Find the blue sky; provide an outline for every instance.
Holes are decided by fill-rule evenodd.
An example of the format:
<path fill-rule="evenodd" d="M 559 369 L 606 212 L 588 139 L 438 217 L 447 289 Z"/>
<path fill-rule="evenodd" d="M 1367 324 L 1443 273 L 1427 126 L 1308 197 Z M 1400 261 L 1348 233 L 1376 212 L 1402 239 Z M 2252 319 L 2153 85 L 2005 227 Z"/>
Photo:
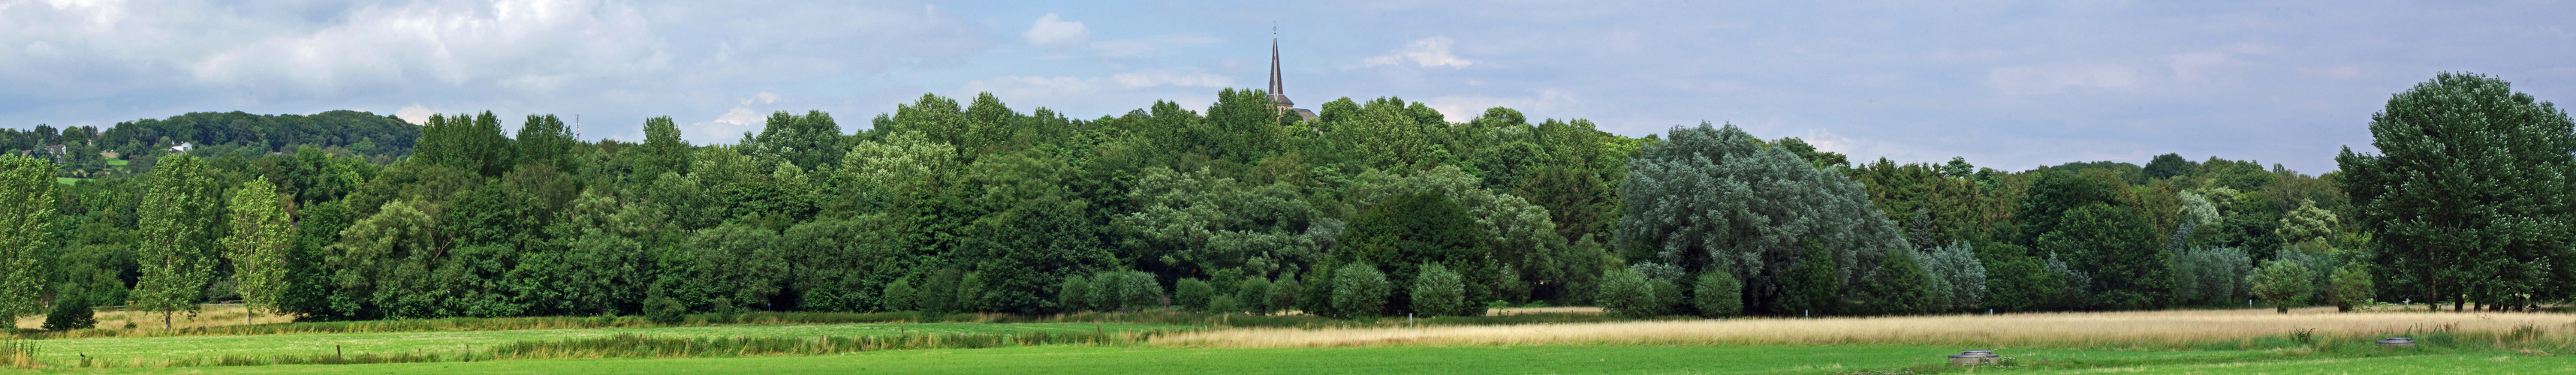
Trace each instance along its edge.
<path fill-rule="evenodd" d="M 858 2 L 399 1 L 377 2 L 0 0 L 0 127 L 97 125 L 197 111 L 301 113 L 348 109 L 411 115 L 491 110 L 509 119 L 537 112 L 580 117 L 586 137 L 637 139 L 642 118 L 671 115 L 697 143 L 732 142 L 770 111 L 827 110 L 849 130 L 926 92 L 958 97 L 991 91 L 1021 111 L 1043 106 L 1083 118 L 1123 113 L 1163 98 L 1203 109 L 1219 88 L 1264 86 L 1272 25 L 1279 28 L 1290 96 L 1308 108 L 1335 98 L 1396 96 L 1429 103 L 1459 121 L 1498 104 L 1538 118 L 1590 118 L 1608 131 L 1636 137 L 1702 121 L 1737 124 L 1765 138 L 1796 136 L 1863 160 L 1938 161 L 1961 155 L 1982 166 L 2016 169 L 2074 161 L 2143 161 L 2155 154 L 2254 159 L 2312 173 L 2330 170 L 2338 146 L 2369 150 L 2366 123 L 2390 95 L 2446 70 L 2493 74 L 2546 101 L 2576 99 L 2576 4 L 2548 2 L 1785 2 L 1422 1 Z"/>

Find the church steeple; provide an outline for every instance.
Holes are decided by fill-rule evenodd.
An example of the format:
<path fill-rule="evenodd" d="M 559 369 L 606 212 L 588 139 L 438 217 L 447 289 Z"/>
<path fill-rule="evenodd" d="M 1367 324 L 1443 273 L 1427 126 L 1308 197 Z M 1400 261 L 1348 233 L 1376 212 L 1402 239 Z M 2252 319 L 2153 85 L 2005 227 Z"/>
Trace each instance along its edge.
<path fill-rule="evenodd" d="M 1268 92 L 1278 114 L 1285 116 L 1293 115 L 1296 120 L 1311 120 L 1320 117 L 1310 110 L 1294 108 L 1294 104 L 1284 93 L 1282 69 L 1280 61 L 1277 32 L 1276 27 L 1273 28 L 1274 33 Z"/>
<path fill-rule="evenodd" d="M 1281 66 L 1278 47 L 1278 41 L 1274 27 L 1273 54 L 1270 69 L 1268 92 L 1275 105 L 1279 106 L 1283 111 L 1292 108 L 1294 104 L 1284 94 L 1284 88 L 1282 80 Z"/>

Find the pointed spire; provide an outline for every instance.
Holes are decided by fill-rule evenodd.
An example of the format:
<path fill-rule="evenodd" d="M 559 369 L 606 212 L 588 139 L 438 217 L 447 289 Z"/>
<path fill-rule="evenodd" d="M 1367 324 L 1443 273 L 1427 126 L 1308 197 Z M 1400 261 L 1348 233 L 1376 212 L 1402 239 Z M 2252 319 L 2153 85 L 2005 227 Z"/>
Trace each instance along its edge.
<path fill-rule="evenodd" d="M 1278 41 L 1276 27 L 1274 26 L 1273 54 L 1271 64 L 1268 92 L 1276 105 L 1283 107 L 1293 106 L 1293 104 L 1284 94 L 1278 46 Z"/>

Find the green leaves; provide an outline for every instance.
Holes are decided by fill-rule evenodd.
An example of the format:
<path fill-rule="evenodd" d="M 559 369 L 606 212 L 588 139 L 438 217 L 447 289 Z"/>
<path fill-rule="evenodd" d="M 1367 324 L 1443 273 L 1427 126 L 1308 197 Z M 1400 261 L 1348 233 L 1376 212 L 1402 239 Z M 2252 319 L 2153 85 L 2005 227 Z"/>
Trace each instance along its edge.
<path fill-rule="evenodd" d="M 768 117 L 764 128 L 752 144 L 741 145 L 750 149 L 749 153 L 765 158 L 782 161 L 809 168 L 827 169 L 839 164 L 848 148 L 843 141 L 840 128 L 829 114 L 819 111 L 810 111 L 802 116 L 780 111 Z"/>
<path fill-rule="evenodd" d="M 212 282 L 220 253 L 215 243 L 220 217 L 218 195 L 220 191 L 213 172 L 200 159 L 183 156 L 161 163 L 147 180 L 152 188 L 144 200 L 153 204 L 144 205 L 137 226 L 141 244 L 137 251 L 141 272 L 135 288 L 134 305 L 138 310 L 164 313 L 197 311 L 197 305 L 203 298 L 204 286 Z"/>
<path fill-rule="evenodd" d="M 2309 268 L 2296 262 L 2283 260 L 2266 261 L 2247 281 L 2251 286 L 2254 294 L 2284 314 L 2291 307 L 2305 306 L 2308 295 L 2313 289 Z"/>
<path fill-rule="evenodd" d="M 231 234 L 222 240 L 226 256 L 234 267 L 234 278 L 246 308 L 255 311 L 275 312 L 286 286 L 287 256 L 297 239 L 291 221 L 276 189 L 264 178 L 244 183 L 234 191 L 230 200 Z"/>
<path fill-rule="evenodd" d="M 1727 272 L 1755 286 L 1781 285 L 1791 288 L 1824 288 L 1822 296 L 1790 296 L 1799 293 L 1771 287 L 1753 288 L 1752 310 L 1776 313 L 1831 309 L 1825 298 L 1838 294 L 1841 285 L 1855 285 L 1888 249 L 1911 249 L 1893 222 L 1873 206 L 1863 185 L 1834 170 L 1820 169 L 1781 147 L 1764 147 L 1762 142 L 1732 125 L 1720 129 L 1704 123 L 1697 127 L 1671 129 L 1669 141 L 1647 145 L 1628 165 L 1627 178 L 1620 187 L 1625 212 L 1616 226 L 1617 242 L 1631 261 L 1657 263 L 1680 267 L 1689 272 Z M 1825 274 L 1789 276 L 1791 267 L 1811 263 L 1824 269 Z"/>
<path fill-rule="evenodd" d="M 1469 313 L 1465 286 L 1460 275 L 1437 263 L 1427 263 L 1419 266 L 1419 274 L 1415 277 L 1409 292 L 1410 306 L 1417 313 L 1427 316 L 1456 316 L 1479 315 Z"/>
<path fill-rule="evenodd" d="M 2065 212 L 2052 231 L 2043 233 L 2036 241 L 2038 251 L 2068 256 L 2073 269 L 2090 276 L 2091 285 L 2075 284 L 2069 288 L 2083 288 L 2096 298 L 2082 304 L 2090 308 L 2147 309 L 2165 306 L 2171 297 L 2172 281 L 2169 261 L 2171 254 L 2164 252 L 2148 222 L 2132 208 L 2095 203 L 2076 207 Z"/>
<path fill-rule="evenodd" d="M 11 317 L 34 314 L 42 310 L 43 276 L 46 272 L 44 250 L 51 247 L 56 219 L 56 184 L 54 180 L 55 167 L 44 161 L 17 155 L 0 155 L 0 316 Z"/>
<path fill-rule="evenodd" d="M 488 111 L 469 117 L 465 114 L 447 115 L 433 115 L 421 129 L 422 133 L 415 158 L 422 162 L 475 172 L 487 177 L 498 176 L 515 166 L 515 148 L 511 139 L 505 137 L 497 117 Z M 552 127 L 560 129 L 561 125 L 558 119 Z"/>
<path fill-rule="evenodd" d="M 1703 317 L 1721 318 L 1737 316 L 1743 313 L 1744 302 L 1742 296 L 1742 284 L 1731 275 L 1712 272 L 1701 275 L 1694 284 L 1693 305 Z"/>
<path fill-rule="evenodd" d="M 2387 276 L 2418 289 L 2410 292 L 2425 301 L 2468 301 L 2519 306 L 2531 301 L 2564 298 L 2576 293 L 2566 270 L 2576 269 L 2576 254 L 2570 253 L 2576 230 L 2576 177 L 2565 172 L 2576 168 L 2576 123 L 2563 110 L 2512 89 L 2506 81 L 2483 75 L 2446 72 L 2390 98 L 2382 112 L 2372 115 L 2373 146 L 2383 154 L 2357 154 L 2346 148 L 2336 159 L 2342 173 L 2334 182 L 2358 205 L 2349 219 L 2375 234 L 2376 255 Z"/>
<path fill-rule="evenodd" d="M 1333 272 L 1330 300 L 1331 314 L 1340 317 L 1372 317 L 1384 314 L 1390 290 L 1390 284 L 1386 276 L 1373 265 L 1365 263 L 1350 263 Z"/>
<path fill-rule="evenodd" d="M 1597 303 L 1608 313 L 1624 317 L 1639 318 L 1662 315 L 1668 312 L 1670 306 L 1657 299 L 1655 285 L 1642 275 L 1625 269 L 1611 270 L 1603 276 L 1598 284 Z"/>

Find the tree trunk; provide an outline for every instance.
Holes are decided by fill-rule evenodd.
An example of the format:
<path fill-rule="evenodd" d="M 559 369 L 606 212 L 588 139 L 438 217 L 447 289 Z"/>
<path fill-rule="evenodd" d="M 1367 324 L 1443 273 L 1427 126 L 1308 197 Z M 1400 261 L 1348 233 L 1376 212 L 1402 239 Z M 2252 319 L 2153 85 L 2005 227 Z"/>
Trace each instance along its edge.
<path fill-rule="evenodd" d="M 165 312 L 165 330 L 173 330 L 172 319 L 172 313 L 168 312 Z"/>

